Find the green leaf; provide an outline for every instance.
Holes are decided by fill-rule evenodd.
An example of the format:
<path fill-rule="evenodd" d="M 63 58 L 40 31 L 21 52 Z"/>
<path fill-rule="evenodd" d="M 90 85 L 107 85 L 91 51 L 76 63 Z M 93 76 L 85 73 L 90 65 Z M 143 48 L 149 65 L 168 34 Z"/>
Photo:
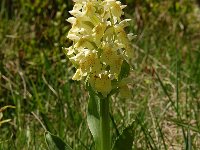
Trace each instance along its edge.
<path fill-rule="evenodd" d="M 130 72 L 130 65 L 124 60 L 122 64 L 121 69 L 119 76 L 119 80 L 122 80 L 124 78 L 128 77 L 128 76 Z"/>
<path fill-rule="evenodd" d="M 177 125 L 184 128 L 192 130 L 193 132 L 200 133 L 200 130 L 197 128 L 187 123 L 186 123 L 181 120 L 173 119 L 166 119 L 169 121 L 173 122 Z"/>
<path fill-rule="evenodd" d="M 59 137 L 54 135 L 47 131 L 45 133 L 46 144 L 47 142 L 48 148 L 50 150 L 72 150 L 72 148 L 61 140 Z"/>
<path fill-rule="evenodd" d="M 133 140 L 134 140 L 133 127 L 134 123 L 132 123 L 132 124 L 125 128 L 122 132 L 117 138 L 115 141 L 114 145 L 113 146 L 112 150 L 132 150 Z"/>
<path fill-rule="evenodd" d="M 99 134 L 100 128 L 100 109 L 99 111 L 100 106 L 98 105 L 100 105 L 99 101 L 100 101 L 98 96 L 96 94 L 92 89 L 91 86 L 87 86 L 87 88 L 89 92 L 90 97 L 89 100 L 88 106 L 87 119 L 88 125 L 91 133 L 95 141 L 96 145 L 96 147 L 98 147 L 100 143 L 100 132 Z"/>
<path fill-rule="evenodd" d="M 49 120 L 49 119 L 45 114 L 41 112 L 40 114 L 44 123 L 45 126 L 48 132 L 49 131 L 51 133 L 56 134 L 56 130 L 54 128 L 52 124 Z"/>

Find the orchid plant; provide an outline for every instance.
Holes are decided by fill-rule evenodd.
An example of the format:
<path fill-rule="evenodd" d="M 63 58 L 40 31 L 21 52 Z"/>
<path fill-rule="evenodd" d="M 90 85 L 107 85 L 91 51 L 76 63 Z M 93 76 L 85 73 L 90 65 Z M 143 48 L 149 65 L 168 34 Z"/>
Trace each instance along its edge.
<path fill-rule="evenodd" d="M 104 150 L 119 149 L 120 138 L 112 145 L 110 125 L 109 106 L 111 99 L 111 95 L 116 93 L 125 98 L 132 97 L 127 84 L 131 81 L 128 77 L 130 70 L 129 61 L 132 56 L 133 58 L 133 49 L 130 41 L 133 39 L 133 34 L 126 34 L 125 29 L 129 23 L 130 19 L 126 19 L 122 20 L 123 10 L 127 5 L 122 5 L 120 1 L 112 0 L 74 0 L 75 3 L 73 9 L 69 13 L 73 16 L 66 20 L 71 23 L 72 27 L 68 33 L 67 38 L 73 41 L 73 45 L 68 48 L 65 48 L 65 53 L 76 68 L 76 71 L 72 79 L 77 81 L 84 80 L 85 84 L 90 96 L 88 104 L 87 120 L 89 128 L 94 139 L 97 150 Z M 123 145 L 131 148 L 131 146 Z M 132 140 L 129 145 L 131 145 Z"/>

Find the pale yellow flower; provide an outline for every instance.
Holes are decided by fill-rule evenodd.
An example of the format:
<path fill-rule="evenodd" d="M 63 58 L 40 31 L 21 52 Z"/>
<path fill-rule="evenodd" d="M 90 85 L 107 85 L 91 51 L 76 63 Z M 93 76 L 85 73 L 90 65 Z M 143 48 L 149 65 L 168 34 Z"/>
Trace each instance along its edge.
<path fill-rule="evenodd" d="M 85 9 L 85 15 L 90 16 L 96 15 L 95 14 L 95 12 L 96 10 L 93 3 L 92 2 L 88 2 L 87 4 L 86 2 Z"/>
<path fill-rule="evenodd" d="M 103 4 L 106 10 L 107 9 L 112 13 L 110 14 L 113 19 L 114 17 L 114 23 L 116 23 L 116 22 L 121 20 L 120 18 L 123 14 L 123 13 L 122 9 L 126 7 L 125 5 L 121 5 L 121 2 L 120 1 L 112 0 L 106 0 L 102 2 L 104 3 Z"/>
<path fill-rule="evenodd" d="M 111 82 L 111 80 L 107 74 L 102 74 L 99 76 L 91 76 L 89 80 L 90 83 L 94 89 L 101 93 L 102 93 L 103 96 L 107 96 L 107 94 L 109 94 L 112 89 Z"/>
<path fill-rule="evenodd" d="M 110 46 L 108 43 L 104 43 L 106 44 L 102 47 L 102 53 L 100 58 L 102 62 L 106 64 L 107 65 L 111 65 L 115 59 L 116 59 L 118 55 L 117 56 L 117 51 L 111 47 L 114 46 L 110 44 Z"/>
<path fill-rule="evenodd" d="M 128 26 L 129 19 L 120 20 L 123 13 L 123 8 L 125 8 L 125 5 L 121 5 L 121 1 L 111 0 L 74 0 L 75 4 L 72 11 L 70 11 L 71 17 L 66 20 L 71 23 L 72 27 L 69 31 L 67 37 L 73 41 L 73 45 L 65 49 L 65 52 L 73 63 L 76 66 L 77 70 L 72 79 L 77 80 L 88 79 L 88 81 L 94 90 L 101 93 L 103 96 L 107 96 L 113 88 L 110 81 L 118 79 L 118 77 L 121 71 L 122 63 L 132 56 L 132 47 L 130 42 L 134 36 L 131 34 L 126 34 L 124 28 Z"/>
<path fill-rule="evenodd" d="M 101 92 L 103 96 L 107 96 L 107 94 L 109 94 L 112 89 L 111 83 L 111 79 L 109 79 L 108 75 L 106 75 L 102 74 L 101 77 L 97 78 L 95 82 L 95 89 L 99 92 Z"/>
<path fill-rule="evenodd" d="M 90 53 L 86 55 L 85 56 L 84 58 L 80 60 L 79 65 L 80 63 L 80 69 L 84 72 L 91 73 L 89 72 L 94 72 L 99 73 L 101 70 L 102 69 L 101 66 L 100 62 L 96 53 L 92 52 L 94 53 Z"/>
<path fill-rule="evenodd" d="M 74 46 L 76 48 L 81 48 L 79 47 L 90 49 L 94 49 L 95 47 L 95 45 L 91 42 L 89 38 L 85 37 L 87 38 L 84 37 L 80 39 Z"/>
<path fill-rule="evenodd" d="M 103 23 L 100 23 L 96 26 L 93 28 L 93 32 L 94 40 L 97 45 L 100 45 L 102 37 L 103 37 L 105 31 L 107 26 L 106 27 L 106 23 L 102 22 Z"/>
<path fill-rule="evenodd" d="M 102 49 L 102 53 L 100 58 L 101 62 L 110 67 L 110 73 L 116 76 L 116 79 L 121 70 L 121 66 L 123 61 L 123 57 L 122 59 L 121 56 L 117 54 L 116 48 L 114 46 L 116 45 L 111 45 L 105 44 L 103 48 Z"/>
<path fill-rule="evenodd" d="M 82 69 L 77 69 L 76 72 L 72 78 L 73 80 L 77 80 L 77 81 L 82 79 L 83 74 L 81 70 Z"/>

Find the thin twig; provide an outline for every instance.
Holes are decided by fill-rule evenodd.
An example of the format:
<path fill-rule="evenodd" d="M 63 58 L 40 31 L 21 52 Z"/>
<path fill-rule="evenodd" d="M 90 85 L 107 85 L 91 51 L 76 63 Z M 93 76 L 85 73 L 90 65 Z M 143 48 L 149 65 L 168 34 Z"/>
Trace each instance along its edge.
<path fill-rule="evenodd" d="M 46 133 L 47 130 L 48 131 L 44 124 L 42 122 L 37 115 L 33 112 L 31 112 L 33 115 L 39 122 L 42 126 Z"/>

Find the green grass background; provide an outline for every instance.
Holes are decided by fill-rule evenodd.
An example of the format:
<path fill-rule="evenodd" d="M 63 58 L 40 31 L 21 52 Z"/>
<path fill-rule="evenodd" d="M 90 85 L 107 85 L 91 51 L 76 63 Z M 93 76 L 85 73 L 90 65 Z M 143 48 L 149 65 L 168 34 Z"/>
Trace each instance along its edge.
<path fill-rule="evenodd" d="M 66 142 L 75 150 L 87 150 L 94 149 L 94 142 L 87 126 L 86 117 L 88 94 L 85 90 L 84 86 L 79 82 L 71 80 L 75 70 L 64 54 L 63 47 L 68 47 L 72 43 L 66 37 L 71 25 L 65 20 L 70 16 L 68 12 L 73 6 L 73 2 L 69 0 L 0 0 L 0 107 L 7 105 L 15 105 L 16 109 L 9 109 L 5 111 L 3 119 L 12 118 L 11 123 L 3 124 L 0 128 L 0 150 L 39 150 L 47 149 L 44 136 L 44 130 L 37 118 L 41 120 L 48 130 L 62 138 Z M 183 149 L 190 150 L 196 150 L 200 149 L 200 42 L 200 9 L 197 1 L 191 0 L 123 0 L 122 3 L 128 6 L 124 9 L 126 18 L 131 18 L 132 20 L 127 32 L 131 32 L 135 35 L 132 64 L 131 82 L 130 87 L 133 95 L 131 99 L 121 99 L 116 95 L 112 97 L 111 108 L 111 114 L 114 121 L 113 127 L 116 126 L 117 130 L 113 130 L 113 139 L 127 126 L 134 121 L 133 135 L 134 135 L 133 150 L 169 150 L 179 150 Z"/>

